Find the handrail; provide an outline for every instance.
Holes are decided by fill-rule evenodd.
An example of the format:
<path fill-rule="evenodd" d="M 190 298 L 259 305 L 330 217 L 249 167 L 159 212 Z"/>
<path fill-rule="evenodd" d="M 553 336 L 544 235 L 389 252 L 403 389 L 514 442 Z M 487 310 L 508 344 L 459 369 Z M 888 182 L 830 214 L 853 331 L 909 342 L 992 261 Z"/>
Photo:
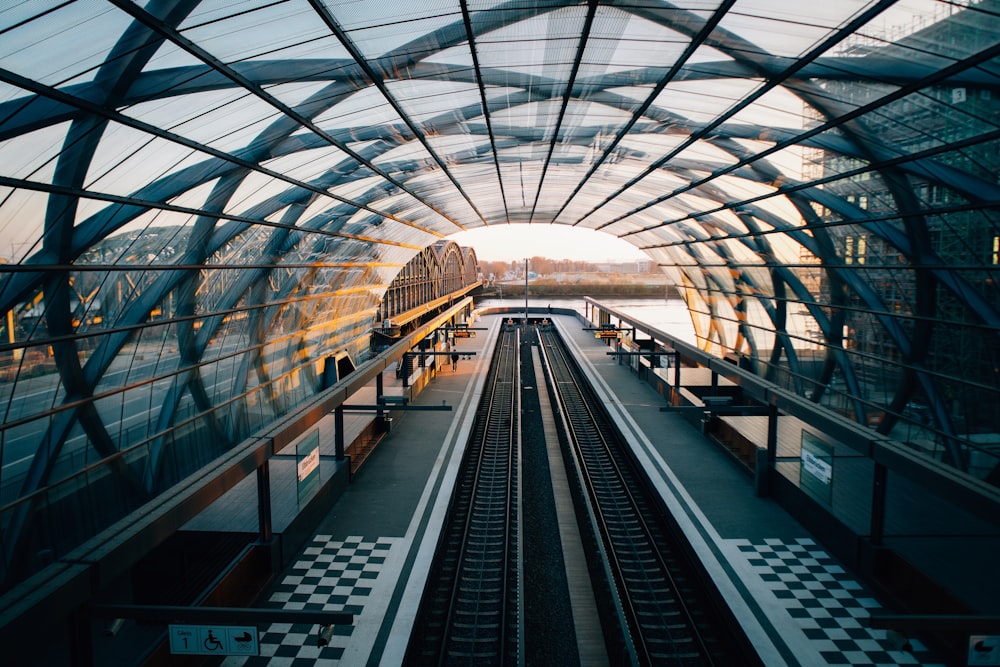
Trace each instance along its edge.
<path fill-rule="evenodd" d="M 875 432 L 825 407 L 787 390 L 754 374 L 635 318 L 624 312 L 590 297 L 585 297 L 586 302 L 679 352 L 681 357 L 705 367 L 739 386 L 747 396 L 765 405 L 773 405 L 783 414 L 793 416 L 809 424 L 815 429 L 893 471 L 941 495 L 961 508 L 993 523 L 1000 514 L 1000 488 L 953 468 L 916 453 L 902 443 Z"/>

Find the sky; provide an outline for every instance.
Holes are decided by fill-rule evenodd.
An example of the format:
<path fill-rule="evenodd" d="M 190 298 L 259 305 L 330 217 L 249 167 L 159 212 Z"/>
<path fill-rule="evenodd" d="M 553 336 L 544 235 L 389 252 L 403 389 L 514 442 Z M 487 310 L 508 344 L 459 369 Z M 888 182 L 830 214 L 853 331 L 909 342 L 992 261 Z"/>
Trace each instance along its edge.
<path fill-rule="evenodd" d="M 607 233 L 563 225 L 517 223 L 477 228 L 451 235 L 448 239 L 466 247 L 474 247 L 479 261 L 511 261 L 536 256 L 552 259 L 568 259 L 594 262 L 648 259 L 646 255 L 630 244 Z"/>

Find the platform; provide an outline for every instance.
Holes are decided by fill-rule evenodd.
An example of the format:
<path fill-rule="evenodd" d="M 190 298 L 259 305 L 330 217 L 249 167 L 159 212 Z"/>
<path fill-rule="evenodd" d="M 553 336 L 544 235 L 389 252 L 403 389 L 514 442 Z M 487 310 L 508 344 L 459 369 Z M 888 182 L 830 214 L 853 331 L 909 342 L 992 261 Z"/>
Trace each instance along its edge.
<path fill-rule="evenodd" d="M 626 366 L 617 364 L 603 341 L 595 340 L 574 317 L 555 315 L 554 320 L 664 498 L 767 665 L 936 665 L 917 641 L 905 652 L 882 631 L 867 629 L 864 620 L 879 604 L 852 573 L 824 550 L 817 539 L 772 500 L 755 497 L 753 480 L 731 456 L 678 414 L 662 412 L 663 399 Z M 413 400 L 413 405 L 452 405 L 452 412 L 408 412 L 400 417 L 344 491 L 313 536 L 263 596 L 260 606 L 354 612 L 354 626 L 338 627 L 328 646 L 318 647 L 313 627 L 275 624 L 260 633 L 261 656 L 226 658 L 226 667 L 284 666 L 293 664 L 338 665 L 401 665 L 462 452 L 469 434 L 501 317 L 486 315 L 475 323 L 489 331 L 458 343 L 459 350 L 478 354 L 460 361 L 456 372 L 446 368 Z"/>

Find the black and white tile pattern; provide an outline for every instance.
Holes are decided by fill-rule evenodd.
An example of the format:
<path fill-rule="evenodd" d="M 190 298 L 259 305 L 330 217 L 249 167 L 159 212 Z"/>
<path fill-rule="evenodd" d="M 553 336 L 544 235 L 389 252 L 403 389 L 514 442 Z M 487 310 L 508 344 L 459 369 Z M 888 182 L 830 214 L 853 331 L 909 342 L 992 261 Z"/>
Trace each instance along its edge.
<path fill-rule="evenodd" d="M 723 540 L 724 548 L 736 570 L 751 574 L 743 580 L 763 607 L 775 609 L 780 617 L 771 619 L 803 664 L 848 665 L 855 667 L 893 667 L 900 665 L 942 667 L 916 639 L 909 639 L 905 650 L 882 630 L 870 629 L 864 621 L 879 604 L 850 573 L 810 538 L 789 541 L 777 539 L 753 540 Z M 275 623 L 260 632 L 260 655 L 255 657 L 228 657 L 223 663 L 224 667 L 271 667 L 340 666 L 366 660 L 375 638 L 371 629 L 380 627 L 398 572 L 392 557 L 404 551 L 401 538 L 368 539 L 357 536 L 335 541 L 329 536 L 317 535 L 271 592 L 267 605 L 276 608 L 352 612 L 355 616 L 353 626 L 336 627 L 328 646 L 317 646 L 315 625 Z M 799 637 L 790 637 L 785 631 L 799 631 Z M 816 659 L 812 660 L 803 654 L 803 646 Z M 358 636 L 368 628 L 368 636 Z"/>
<path fill-rule="evenodd" d="M 402 541 L 398 538 L 367 539 L 357 536 L 335 541 L 328 535 L 317 535 L 271 593 L 266 606 L 274 608 L 354 613 L 354 623 L 350 626 L 336 626 L 328 646 L 318 647 L 316 626 L 308 624 L 273 623 L 259 633 L 260 655 L 253 657 L 229 657 L 223 663 L 224 667 L 299 667 L 349 664 L 354 656 L 369 653 L 371 645 L 358 646 L 358 642 L 369 643 L 357 633 L 360 627 L 380 626 L 384 610 L 384 603 L 395 582 L 388 563 L 394 548 Z"/>
<path fill-rule="evenodd" d="M 757 575 L 759 584 L 773 595 L 772 602 L 785 611 L 787 619 L 771 619 L 780 628 L 790 619 L 790 626 L 801 631 L 809 647 L 815 651 L 817 665 L 849 665 L 853 667 L 887 667 L 899 665 L 918 665 L 942 667 L 917 640 L 909 639 L 905 651 L 901 647 L 902 642 L 888 638 L 886 631 L 868 628 L 865 622 L 872 610 L 880 606 L 855 578 L 811 539 L 805 538 L 792 541 L 776 539 L 754 540 L 726 540 L 732 559 L 742 558 L 752 573 Z"/>

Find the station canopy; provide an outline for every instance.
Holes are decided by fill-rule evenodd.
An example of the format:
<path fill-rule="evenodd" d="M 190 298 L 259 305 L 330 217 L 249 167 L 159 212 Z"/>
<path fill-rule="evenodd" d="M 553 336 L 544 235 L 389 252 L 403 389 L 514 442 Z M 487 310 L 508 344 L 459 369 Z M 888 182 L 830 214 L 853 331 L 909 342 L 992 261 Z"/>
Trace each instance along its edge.
<path fill-rule="evenodd" d="M 638 247 L 669 276 L 690 309 L 698 346 L 886 434 L 906 423 L 907 438 L 943 461 L 988 479 L 997 475 L 989 438 L 1000 431 L 1000 270 L 1000 1 L 928 0 L 537 1 L 111 0 L 5 2 L 0 11 L 0 344 L 2 395 L 0 507 L 7 556 L 42 538 L 30 531 L 41 493 L 59 484 L 89 485 L 105 469 L 123 498 L 145 498 L 316 393 L 321 360 L 340 349 L 363 359 L 372 322 L 393 276 L 421 250 L 466 229 L 513 224 L 573 226 L 615 236 Z M 113 519 L 109 503 L 88 511 L 81 536 Z"/>

